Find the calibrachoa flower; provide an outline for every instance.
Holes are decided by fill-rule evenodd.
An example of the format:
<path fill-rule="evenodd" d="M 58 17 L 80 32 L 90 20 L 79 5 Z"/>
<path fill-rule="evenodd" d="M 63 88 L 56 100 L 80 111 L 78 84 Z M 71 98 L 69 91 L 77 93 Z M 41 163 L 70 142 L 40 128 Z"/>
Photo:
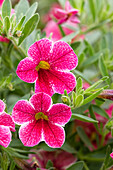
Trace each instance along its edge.
<path fill-rule="evenodd" d="M 54 43 L 50 40 L 45 38 L 36 42 L 32 45 L 30 47 L 28 51 L 28 57 L 22 60 L 19 64 L 16 72 L 19 78 L 26 82 L 31 83 L 35 82 L 35 92 L 44 92 L 50 95 L 51 96 L 56 92 L 62 94 L 66 88 L 67 92 L 67 93 L 71 92 L 74 88 L 76 84 L 76 80 L 74 75 L 68 71 L 73 69 L 77 66 L 78 62 L 78 59 L 72 48 L 66 43 L 62 41 L 58 41 Z"/>
<path fill-rule="evenodd" d="M 35 152 L 37 154 L 30 154 L 29 156 L 29 160 L 26 161 L 30 164 L 28 165 L 32 165 L 29 167 L 33 167 L 37 165 L 37 167 L 42 168 L 40 169 L 45 168 L 46 168 L 47 163 L 50 159 L 53 164 L 53 169 L 64 170 L 65 170 L 74 163 L 75 163 L 77 159 L 72 154 L 65 151 L 60 150 L 49 152 L 50 151 L 38 150 L 33 149 L 35 150 L 31 150 L 31 152 Z"/>
<path fill-rule="evenodd" d="M 54 8 L 54 16 L 57 20 L 58 18 L 58 24 L 61 24 L 69 20 L 72 22 L 77 23 L 79 23 L 80 22 L 77 17 L 76 15 L 78 12 L 78 10 L 74 8 L 72 8 L 72 7 L 69 2 L 70 1 L 66 1 L 65 8 L 65 10 L 58 8 Z"/>
<path fill-rule="evenodd" d="M 71 116 L 71 111 L 70 107 L 64 104 L 55 104 L 51 106 L 52 103 L 51 98 L 50 96 L 44 93 L 37 93 L 30 98 L 29 102 L 25 100 L 21 100 L 17 102 L 13 109 L 12 116 L 15 122 L 16 123 L 22 125 L 20 128 L 19 132 L 19 136 L 22 142 L 25 146 L 33 146 L 37 145 L 40 141 L 45 141 L 49 147 L 58 148 L 62 146 L 64 142 L 65 138 L 65 134 L 64 130 L 62 126 L 66 124 L 69 120 Z"/>
<path fill-rule="evenodd" d="M 11 139 L 11 134 L 10 130 L 14 132 L 15 130 L 15 125 L 13 121 L 11 116 L 9 115 L 4 111 L 5 107 L 5 103 L 1 100 L 0 101 L 0 145 L 5 146 L 3 147 L 8 147 L 9 143 L 10 145 Z"/>

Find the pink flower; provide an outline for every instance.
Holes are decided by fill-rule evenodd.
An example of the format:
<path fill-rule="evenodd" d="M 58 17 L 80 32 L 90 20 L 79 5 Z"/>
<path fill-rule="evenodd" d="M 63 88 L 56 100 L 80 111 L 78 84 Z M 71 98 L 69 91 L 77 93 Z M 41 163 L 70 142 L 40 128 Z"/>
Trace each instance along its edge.
<path fill-rule="evenodd" d="M 49 152 L 50 151 L 38 150 L 31 150 L 31 152 L 35 152 L 37 154 L 30 154 L 29 157 L 30 159 L 26 161 L 30 163 L 29 164 L 33 167 L 34 164 L 35 166 L 37 162 L 38 167 L 42 169 L 42 168 L 46 168 L 46 167 L 48 160 L 52 160 L 51 161 L 53 164 L 54 169 L 63 170 L 65 170 L 75 162 L 76 162 L 77 159 L 70 153 L 69 153 L 65 151 L 60 150 Z"/>
<path fill-rule="evenodd" d="M 61 39 L 62 37 L 62 35 L 59 28 L 57 23 L 52 20 L 50 21 L 49 21 L 44 29 L 45 33 L 46 31 L 46 36 L 49 37 L 52 32 L 52 39 L 53 41 L 57 41 Z M 70 29 L 63 26 L 62 26 L 64 33 L 67 35 L 73 32 L 74 32 L 74 31 Z"/>
<path fill-rule="evenodd" d="M 54 11 L 54 16 L 57 20 L 58 18 L 58 24 L 61 24 L 67 21 L 68 20 L 72 21 L 70 22 L 79 23 L 80 22 L 76 16 L 76 15 L 78 12 L 78 10 L 73 8 L 72 7 L 69 2 L 70 1 L 66 1 L 65 8 L 65 10 L 58 8 L 54 8 L 55 13 Z"/>
<path fill-rule="evenodd" d="M 19 64 L 16 72 L 19 78 L 26 82 L 31 83 L 35 82 L 35 92 L 44 92 L 50 95 L 51 96 L 56 92 L 62 94 L 63 94 L 64 90 L 66 89 L 68 93 L 72 91 L 76 85 L 76 81 L 75 76 L 71 73 L 68 71 L 73 69 L 77 66 L 78 62 L 78 59 L 72 48 L 66 43 L 62 41 L 58 41 L 53 44 L 51 40 L 47 39 L 42 39 L 38 41 L 31 45 L 28 51 L 28 57 L 22 60 Z"/>
<path fill-rule="evenodd" d="M 2 7 L 3 1 L 5 0 L 0 0 L 0 7 Z"/>
<path fill-rule="evenodd" d="M 62 9 L 62 6 L 61 8 L 60 4 L 55 2 L 55 3 L 52 4 L 50 10 L 47 12 L 49 13 L 47 13 L 42 16 L 41 17 L 41 22 L 46 23 L 51 20 L 52 20 L 54 15 L 55 15 L 54 12 L 55 14 L 55 10 L 53 9 L 57 8 Z"/>
<path fill-rule="evenodd" d="M 25 100 L 21 100 L 17 102 L 13 109 L 12 116 L 15 122 L 18 124 L 22 125 L 20 128 L 19 132 L 19 136 L 22 142 L 25 146 L 34 146 L 38 144 L 39 142 L 44 141 L 46 142 L 48 146 L 55 148 L 58 148 L 62 146 L 64 142 L 65 138 L 65 134 L 64 130 L 62 126 L 66 124 L 69 120 L 71 116 L 71 111 L 70 107 L 64 104 L 55 104 L 51 106 L 52 101 L 50 96 L 44 93 L 37 93 L 30 98 L 29 102 Z"/>
<path fill-rule="evenodd" d="M 110 156 L 113 160 L 113 151 L 110 155 Z"/>
<path fill-rule="evenodd" d="M 3 147 L 8 147 L 9 143 L 10 145 L 11 139 L 11 134 L 10 130 L 14 132 L 15 130 L 15 125 L 13 121 L 11 116 L 9 115 L 4 111 L 5 107 L 5 103 L 1 100 L 0 101 L 0 145 L 5 146 Z"/>

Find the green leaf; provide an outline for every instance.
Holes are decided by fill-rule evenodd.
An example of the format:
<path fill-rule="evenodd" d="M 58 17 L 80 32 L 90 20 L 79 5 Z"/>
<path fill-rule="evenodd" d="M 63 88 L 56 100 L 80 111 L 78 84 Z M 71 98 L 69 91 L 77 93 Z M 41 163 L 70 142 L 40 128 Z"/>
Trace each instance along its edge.
<path fill-rule="evenodd" d="M 92 83 L 84 74 L 77 70 L 73 70 L 73 73 L 81 77 L 82 78 L 91 85 Z"/>
<path fill-rule="evenodd" d="M 86 122 L 97 123 L 98 123 L 98 121 L 86 116 L 79 114 L 72 114 L 72 118 Z"/>
<path fill-rule="evenodd" d="M 92 105 L 93 111 L 102 116 L 108 119 L 109 119 L 109 117 L 107 113 L 106 114 L 105 110 L 96 105 Z"/>
<path fill-rule="evenodd" d="M 4 29 L 6 34 L 8 34 L 8 32 L 10 28 L 10 21 L 8 16 L 7 15 L 4 19 Z"/>
<path fill-rule="evenodd" d="M 17 22 L 25 15 L 27 10 L 29 9 L 29 5 L 28 0 L 20 0 L 18 4 L 15 9 L 16 13 L 16 22 Z"/>
<path fill-rule="evenodd" d="M 88 88 L 85 90 L 85 93 L 89 92 L 93 90 L 95 89 L 93 88 L 95 88 L 99 85 L 104 81 L 108 79 L 109 77 L 108 76 L 104 76 L 103 78 L 96 82 Z"/>
<path fill-rule="evenodd" d="M 106 170 L 107 168 L 107 166 L 109 162 L 111 150 L 111 146 L 109 144 L 106 150 L 106 155 L 103 163 L 100 169 L 101 170 Z"/>
<path fill-rule="evenodd" d="M 33 4 L 28 10 L 25 15 L 26 15 L 26 17 L 24 23 L 24 24 L 33 16 L 37 9 L 38 5 L 38 3 L 37 2 L 33 3 Z"/>
<path fill-rule="evenodd" d="M 75 31 L 77 32 L 72 33 L 68 35 L 67 35 L 60 40 L 62 41 L 69 42 L 70 41 L 76 36 L 79 34 L 79 31 Z"/>
<path fill-rule="evenodd" d="M 100 55 L 105 53 L 105 50 L 101 50 L 103 51 L 98 51 L 100 52 L 96 53 L 92 56 L 87 59 L 83 62 L 82 66 L 85 67 L 94 63 L 98 60 Z"/>
<path fill-rule="evenodd" d="M 81 53 L 78 58 L 78 67 L 81 63 L 82 65 L 82 61 L 83 62 L 85 57 L 85 53 Z"/>
<path fill-rule="evenodd" d="M 90 43 L 85 39 L 84 42 L 87 47 L 88 47 L 89 53 L 91 56 L 94 55 L 94 51 Z"/>
<path fill-rule="evenodd" d="M 78 126 L 77 128 L 77 132 L 83 142 L 89 147 L 94 148 L 88 137 L 84 131 L 82 127 Z"/>
<path fill-rule="evenodd" d="M 109 77 L 108 71 L 103 59 L 103 56 L 100 56 L 99 61 L 99 68 L 102 75 L 103 76 L 108 76 Z M 107 83 L 110 84 L 110 80 L 108 80 L 110 79 L 106 80 Z"/>
<path fill-rule="evenodd" d="M 77 107 L 81 106 L 81 105 L 83 102 L 84 98 L 82 94 L 81 94 L 77 96 L 75 102 L 75 106 Z"/>
<path fill-rule="evenodd" d="M 50 160 L 48 160 L 48 161 L 45 168 L 48 169 L 53 167 L 53 162 Z"/>
<path fill-rule="evenodd" d="M 1 20 L 0 21 L 0 31 L 2 31 L 2 28 L 3 24 Z"/>
<path fill-rule="evenodd" d="M 96 98 L 103 90 L 103 88 L 99 90 L 91 95 L 85 99 L 84 100 L 82 104 L 83 105 L 84 105 L 89 102 Z"/>
<path fill-rule="evenodd" d="M 90 105 L 89 110 L 89 111 L 91 118 L 94 118 L 92 119 L 96 120 L 96 117 L 93 111 L 92 105 Z M 95 128 L 96 126 L 97 131 L 99 131 L 99 129 L 97 123 L 94 123 Z"/>
<path fill-rule="evenodd" d="M 35 28 L 36 28 L 39 21 L 39 16 L 40 15 L 36 14 L 30 18 L 25 25 L 22 31 L 22 35 L 19 39 L 19 41 L 18 45 L 20 45 L 26 37 L 32 33 Z"/>
<path fill-rule="evenodd" d="M 22 25 L 25 19 L 25 16 L 23 16 L 19 21 L 14 29 L 14 32 L 18 30 L 21 30 L 22 29 Z"/>
<path fill-rule="evenodd" d="M 79 89 L 82 89 L 82 80 L 80 76 L 77 80 L 76 88 L 76 92 L 78 92 Z"/>
<path fill-rule="evenodd" d="M 79 45 L 82 43 L 79 41 L 77 41 L 73 43 L 72 42 L 71 46 L 73 49 L 74 50 L 79 47 Z"/>
<path fill-rule="evenodd" d="M 82 170 L 84 165 L 84 162 L 82 161 L 78 161 L 80 162 L 77 162 L 70 167 L 66 169 L 68 170 Z"/>
<path fill-rule="evenodd" d="M 9 170 L 14 170 L 15 168 L 15 162 L 13 160 L 10 165 L 10 166 Z"/>
<path fill-rule="evenodd" d="M 76 154 L 74 153 L 78 152 L 74 149 L 76 148 L 74 148 L 67 143 L 65 142 L 61 148 L 61 149 L 70 153 Z"/>
<path fill-rule="evenodd" d="M 3 1 L 2 10 L 2 16 L 4 19 L 7 15 L 8 16 L 10 17 L 12 5 L 11 7 L 11 1 L 9 0 L 5 0 Z"/>
<path fill-rule="evenodd" d="M 96 12 L 94 0 L 88 0 L 89 5 L 91 14 L 92 14 L 93 21 L 95 21 L 96 17 Z"/>

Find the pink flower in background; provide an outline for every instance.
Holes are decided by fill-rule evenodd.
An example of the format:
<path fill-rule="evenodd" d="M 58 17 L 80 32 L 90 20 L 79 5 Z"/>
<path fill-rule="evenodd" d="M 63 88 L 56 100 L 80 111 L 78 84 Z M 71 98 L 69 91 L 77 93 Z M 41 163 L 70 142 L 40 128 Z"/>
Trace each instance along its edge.
<path fill-rule="evenodd" d="M 46 33 L 46 36 L 49 37 L 52 32 L 52 39 L 53 41 L 57 41 L 61 39 L 62 37 L 62 35 L 57 23 L 55 21 L 51 20 L 52 21 L 49 21 L 43 31 L 47 32 Z M 65 27 L 65 26 L 62 25 L 62 28 L 65 34 L 67 35 L 73 32 L 74 32 L 74 31 L 70 29 Z"/>
<path fill-rule="evenodd" d="M 68 71 L 73 69 L 77 66 L 78 62 L 78 59 L 72 48 L 66 43 L 62 41 L 58 41 L 54 43 L 50 40 L 45 38 L 38 41 L 31 45 L 28 51 L 28 57 L 27 57 L 21 61 L 20 62 L 17 68 L 16 72 L 19 78 L 26 82 L 31 83 L 35 82 L 35 92 L 44 92 L 50 95 L 51 96 L 56 92 L 62 94 L 66 88 L 67 92 L 67 93 L 71 92 L 74 88 L 76 84 L 76 80 L 74 75 Z"/>
<path fill-rule="evenodd" d="M 0 145 L 5 146 L 3 147 L 8 147 L 9 143 L 10 145 L 11 139 L 11 134 L 10 130 L 14 132 L 15 130 L 15 125 L 13 121 L 11 116 L 9 115 L 4 111 L 5 107 L 5 103 L 1 100 L 0 101 Z"/>
<path fill-rule="evenodd" d="M 2 5 L 4 0 L 0 0 L 0 8 Z"/>
<path fill-rule="evenodd" d="M 113 160 L 113 151 L 110 155 L 110 156 Z"/>
<path fill-rule="evenodd" d="M 57 8 L 62 9 L 62 8 L 59 3 L 53 3 L 51 6 L 49 11 L 47 12 L 49 13 L 44 14 L 46 15 L 41 16 L 41 22 L 46 23 L 51 20 L 52 20 L 55 12 L 55 10 L 53 9 Z"/>
<path fill-rule="evenodd" d="M 55 104 L 51 106 L 52 103 L 51 98 L 50 96 L 44 93 L 37 93 L 30 98 L 29 102 L 25 100 L 21 100 L 17 102 L 13 109 L 12 116 L 15 122 L 16 123 L 21 125 L 19 132 L 19 136 L 22 142 L 25 146 L 34 146 L 38 144 L 39 142 L 44 141 L 46 142 L 48 146 L 55 148 L 58 148 L 62 146 L 64 142 L 65 138 L 65 134 L 64 130 L 62 126 L 66 124 L 69 120 L 71 116 L 71 111 L 70 107 L 64 104 Z"/>
<path fill-rule="evenodd" d="M 35 166 L 37 162 L 38 167 L 42 169 L 42 168 L 46 168 L 46 166 L 49 159 L 53 164 L 53 168 L 56 169 L 61 170 L 65 170 L 74 163 L 75 163 L 77 159 L 72 154 L 65 151 L 59 150 L 50 152 L 48 151 L 41 150 L 37 150 L 33 149 L 35 150 L 31 150 L 31 152 L 35 152 L 37 154 L 30 154 L 29 156 L 29 160 L 26 161 L 33 167 L 34 164 Z"/>
<path fill-rule="evenodd" d="M 76 14 L 78 14 L 78 10 L 74 8 L 72 8 L 72 7 L 69 2 L 70 1 L 66 1 L 65 8 L 65 10 L 58 8 L 54 8 L 54 14 L 53 12 L 54 17 L 58 20 L 58 24 L 61 24 L 69 20 L 71 22 L 76 23 L 80 23 L 80 22 L 77 17 Z"/>

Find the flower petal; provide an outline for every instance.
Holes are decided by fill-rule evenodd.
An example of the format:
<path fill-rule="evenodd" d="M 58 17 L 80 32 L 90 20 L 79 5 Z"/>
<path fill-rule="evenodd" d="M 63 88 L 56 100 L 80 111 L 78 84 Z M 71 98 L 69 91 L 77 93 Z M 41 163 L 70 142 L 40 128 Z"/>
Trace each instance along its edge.
<path fill-rule="evenodd" d="M 37 65 L 33 62 L 31 58 L 27 57 L 25 59 L 21 60 L 19 64 L 18 65 L 16 73 L 17 73 L 18 77 L 24 81 L 29 83 L 33 83 L 37 78 L 38 77 L 38 73 L 35 69 Z"/>
<path fill-rule="evenodd" d="M 15 125 L 13 121 L 11 116 L 4 112 L 1 114 L 0 115 L 0 125 L 3 125 L 9 127 L 14 133 L 15 129 Z"/>
<path fill-rule="evenodd" d="M 58 103 L 60 104 L 54 104 L 48 112 L 48 117 L 50 122 L 51 120 L 52 123 L 56 123 L 60 125 L 64 125 L 68 122 L 71 117 L 71 113 L 72 115 L 70 107 L 64 104 Z"/>
<path fill-rule="evenodd" d="M 58 8 L 54 8 L 54 17 L 55 15 L 56 19 L 60 19 L 65 17 L 67 13 L 66 11 Z"/>
<path fill-rule="evenodd" d="M 0 98 L 0 112 L 3 112 L 5 109 L 5 104 Z"/>
<path fill-rule="evenodd" d="M 66 73 L 68 72 L 63 72 L 52 70 L 42 70 L 44 71 L 39 71 L 39 78 L 36 82 L 35 87 L 35 93 L 40 92 L 41 92 L 41 91 L 46 93 L 51 96 L 56 92 L 57 93 L 63 94 L 65 89 L 67 90 L 67 93 L 71 92 L 74 88 L 76 84 L 76 80 L 75 76 L 71 73 L 70 72 Z"/>
<path fill-rule="evenodd" d="M 31 147 L 37 145 L 42 139 L 42 120 L 37 120 L 39 121 L 35 121 L 22 125 L 19 130 L 19 135 L 20 139 L 24 145 L 24 146 L 28 146 Z"/>
<path fill-rule="evenodd" d="M 0 145 L 5 146 L 3 147 L 8 147 L 9 143 L 10 145 L 11 139 L 11 133 L 9 127 L 4 126 L 0 125 Z"/>
<path fill-rule="evenodd" d="M 52 85 L 50 77 L 46 70 L 39 70 L 39 74 L 38 77 L 39 77 L 36 82 L 35 87 L 35 93 L 42 92 L 44 92 L 50 95 L 51 97 L 54 93 L 54 91 L 52 87 L 54 85 Z"/>
<path fill-rule="evenodd" d="M 30 47 L 28 51 L 28 56 L 33 59 L 36 64 L 37 64 L 41 61 L 48 61 L 51 56 L 52 41 L 51 41 L 48 39 L 44 38 L 36 42 L 32 45 Z"/>
<path fill-rule="evenodd" d="M 69 71 L 69 73 L 57 71 L 52 71 L 48 72 L 50 73 L 49 75 L 53 83 L 53 87 L 55 92 L 62 94 L 63 94 L 65 89 L 67 90 L 67 93 L 70 93 L 74 88 L 76 84 L 76 80 L 75 76 L 71 73 Z"/>
<path fill-rule="evenodd" d="M 35 114 L 36 114 L 34 109 L 30 104 L 28 101 L 24 100 L 21 100 L 17 102 L 14 107 L 12 113 L 13 120 L 18 124 L 22 124 L 31 120 L 35 119 Z"/>
<path fill-rule="evenodd" d="M 45 113 L 49 108 L 51 106 L 52 102 L 51 97 L 45 93 L 41 92 L 42 93 L 38 93 L 34 95 L 30 98 L 30 102 L 31 102 L 35 109 L 35 111 L 36 113 L 41 112 Z"/>
<path fill-rule="evenodd" d="M 46 143 L 49 147 L 58 148 L 60 148 L 63 144 L 65 140 L 65 133 L 63 128 L 50 123 L 51 122 L 43 121 L 43 133 L 44 139 Z"/>
<path fill-rule="evenodd" d="M 59 41 L 55 43 L 53 47 L 52 60 L 50 61 L 50 65 L 51 69 L 60 70 L 71 70 L 75 68 L 76 68 L 76 67 L 78 63 L 78 59 L 72 48 L 65 42 L 61 41 Z"/>

